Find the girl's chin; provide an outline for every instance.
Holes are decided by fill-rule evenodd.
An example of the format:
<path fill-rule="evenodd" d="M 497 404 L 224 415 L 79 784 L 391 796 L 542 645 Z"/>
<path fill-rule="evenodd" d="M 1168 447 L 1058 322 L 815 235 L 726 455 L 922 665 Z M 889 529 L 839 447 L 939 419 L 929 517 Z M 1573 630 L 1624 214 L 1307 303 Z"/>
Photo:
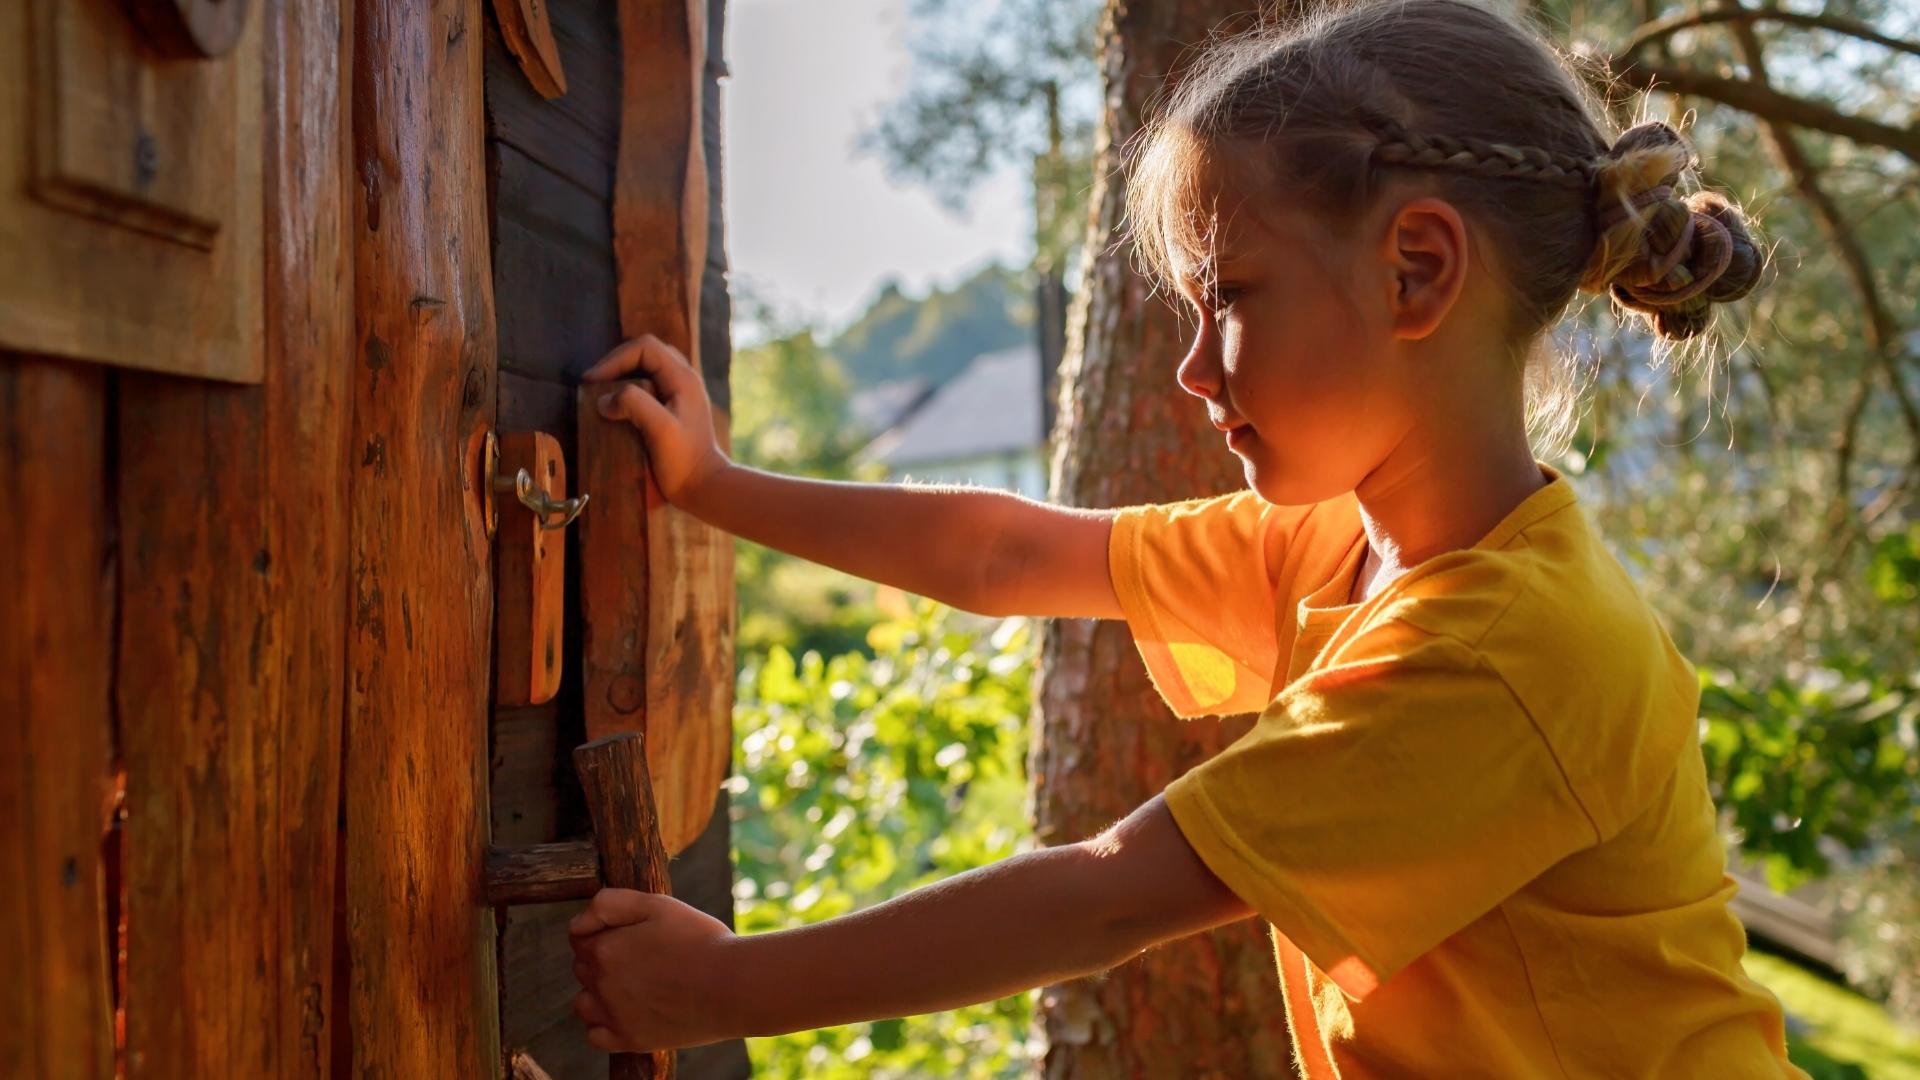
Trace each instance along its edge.
<path fill-rule="evenodd" d="M 1261 460 L 1259 455 L 1241 455 L 1244 475 L 1248 486 L 1269 503 L 1286 506 L 1303 506 L 1315 504 L 1340 495 L 1351 489 L 1322 481 L 1297 469 L 1289 470 L 1273 466 Z"/>

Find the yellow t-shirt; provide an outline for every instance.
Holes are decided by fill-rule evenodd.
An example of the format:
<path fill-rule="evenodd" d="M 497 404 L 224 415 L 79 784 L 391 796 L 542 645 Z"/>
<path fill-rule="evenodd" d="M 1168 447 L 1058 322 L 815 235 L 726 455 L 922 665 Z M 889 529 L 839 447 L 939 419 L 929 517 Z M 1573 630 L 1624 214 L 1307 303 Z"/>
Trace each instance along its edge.
<path fill-rule="evenodd" d="M 1353 495 L 1306 507 L 1273 506 L 1253 492 L 1119 510 L 1108 547 L 1114 588 L 1154 684 L 1178 716 L 1261 711 L 1250 733 L 1165 789 L 1180 830 L 1219 878 L 1270 922 L 1299 1066 L 1304 1077 L 1805 1077 L 1786 1060 L 1780 1004 L 1741 969 L 1746 935 L 1727 905 L 1733 893 L 1698 742 L 1698 679 L 1554 470 L 1542 464 L 1547 481 L 1474 547 L 1424 561 L 1362 605 L 1347 603 L 1366 545 Z"/>

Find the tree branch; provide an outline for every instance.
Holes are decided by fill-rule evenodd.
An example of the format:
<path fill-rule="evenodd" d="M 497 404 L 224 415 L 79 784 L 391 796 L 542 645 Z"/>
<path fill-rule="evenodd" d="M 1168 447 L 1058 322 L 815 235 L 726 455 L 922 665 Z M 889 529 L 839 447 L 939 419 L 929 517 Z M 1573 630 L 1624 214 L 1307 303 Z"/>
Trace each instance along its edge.
<path fill-rule="evenodd" d="M 1865 336 L 1876 367 L 1884 373 L 1908 428 L 1912 456 L 1897 487 L 1905 486 L 1906 476 L 1920 466 L 1920 413 L 1907 393 L 1899 366 L 1904 350 L 1900 326 L 1885 303 L 1864 249 L 1838 205 L 1821 185 L 1818 172 L 1803 151 L 1793 130 L 1781 121 L 1762 115 L 1761 120 L 1774 156 L 1813 210 L 1824 237 L 1838 252 L 1866 316 Z M 1837 489 L 1830 519 L 1838 540 L 1831 560 L 1836 566 L 1858 536 L 1860 526 L 1852 507 L 1851 473 L 1859 425 L 1870 397 L 1874 368 L 1861 372 L 1836 445 Z M 1769 79 L 1763 48 L 1749 20 L 1731 20 L 1731 30 L 1754 77 L 1754 85 L 1766 90 Z M 1740 0 L 1726 0 L 1713 14 L 1741 14 Z"/>
<path fill-rule="evenodd" d="M 1724 78 L 1683 67 L 1642 64 L 1627 54 L 1608 62 L 1608 76 L 1613 82 L 1640 90 L 1690 94 L 1746 111 L 1766 121 L 1822 131 L 1864 144 L 1889 148 L 1920 165 L 1920 128 L 1901 128 L 1839 111 L 1825 104 L 1781 93 L 1764 81 Z"/>
<path fill-rule="evenodd" d="M 1635 30 L 1621 56 L 1630 56 L 1647 46 L 1665 39 L 1682 30 L 1723 22 L 1751 23 L 1761 21 L 1773 21 L 1808 29 L 1824 30 L 1872 43 L 1893 50 L 1920 56 L 1920 42 L 1912 42 L 1882 34 L 1867 24 L 1839 16 L 1797 13 L 1769 6 L 1755 9 L 1728 8 L 1680 13 L 1645 24 Z"/>

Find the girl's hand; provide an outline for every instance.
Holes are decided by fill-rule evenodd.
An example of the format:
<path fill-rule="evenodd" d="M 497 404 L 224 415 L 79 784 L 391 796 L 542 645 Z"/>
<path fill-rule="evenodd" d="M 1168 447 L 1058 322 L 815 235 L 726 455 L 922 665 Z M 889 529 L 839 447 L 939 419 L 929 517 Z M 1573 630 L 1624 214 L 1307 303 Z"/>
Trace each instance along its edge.
<path fill-rule="evenodd" d="M 710 402 L 700 375 L 679 351 L 650 334 L 635 338 L 615 347 L 581 377 L 588 383 L 617 379 L 638 371 L 651 382 L 648 388 L 631 385 L 601 397 L 597 408 L 609 420 L 627 420 L 639 429 L 645 443 L 656 484 L 671 503 L 690 501 L 704 481 L 731 463 L 717 442 Z"/>
<path fill-rule="evenodd" d="M 604 888 L 569 925 L 576 973 L 584 989 L 574 1000 L 574 1010 L 587 1025 L 588 1043 L 607 1052 L 662 1050 L 700 1045 L 744 1034 L 732 989 L 736 937 L 723 923 L 671 897 L 621 889 Z"/>

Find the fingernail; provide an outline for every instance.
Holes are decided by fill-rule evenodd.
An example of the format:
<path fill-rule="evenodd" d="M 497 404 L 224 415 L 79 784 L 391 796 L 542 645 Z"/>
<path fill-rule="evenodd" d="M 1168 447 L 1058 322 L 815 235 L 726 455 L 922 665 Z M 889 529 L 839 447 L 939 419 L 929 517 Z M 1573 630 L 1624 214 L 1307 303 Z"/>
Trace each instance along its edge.
<path fill-rule="evenodd" d="M 613 415 L 614 401 L 614 395 L 608 394 L 600 397 L 598 401 L 598 408 L 603 416 L 608 416 Z"/>

